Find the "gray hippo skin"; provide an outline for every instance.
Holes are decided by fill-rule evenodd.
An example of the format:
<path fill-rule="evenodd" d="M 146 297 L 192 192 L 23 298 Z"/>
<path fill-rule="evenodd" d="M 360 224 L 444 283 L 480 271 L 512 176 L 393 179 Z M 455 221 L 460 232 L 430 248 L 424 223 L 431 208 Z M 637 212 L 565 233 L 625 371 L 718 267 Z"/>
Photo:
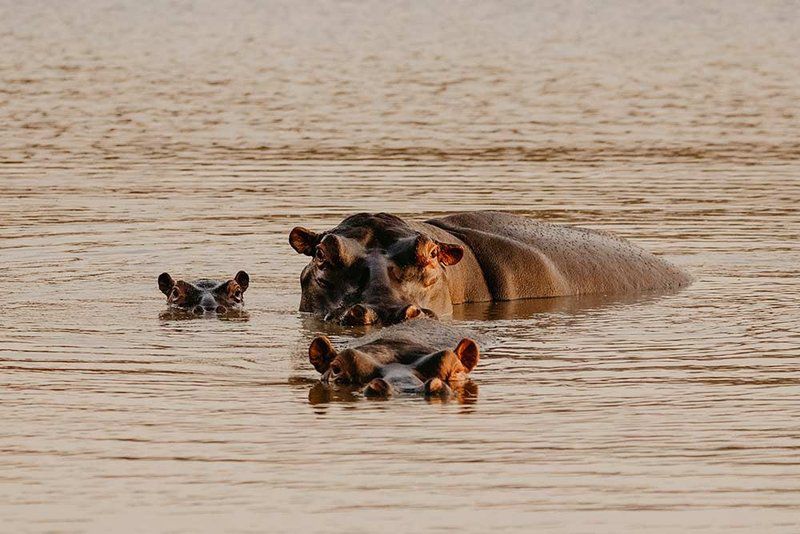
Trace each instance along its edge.
<path fill-rule="evenodd" d="M 452 305 L 462 303 L 593 294 L 615 294 L 679 288 L 690 283 L 690 277 L 678 267 L 610 233 L 570 226 L 552 224 L 506 213 L 486 211 L 461 213 L 422 222 L 406 221 L 386 213 L 353 215 L 331 230 L 319 234 L 299 226 L 291 231 L 289 242 L 296 251 L 313 257 L 301 274 L 302 295 L 300 309 L 346 324 L 393 324 L 424 313 L 432 316 L 452 313 Z"/>
<path fill-rule="evenodd" d="M 249 275 L 244 271 L 239 271 L 234 278 L 226 281 L 218 281 L 207 279 L 201 279 L 190 282 L 179 280 L 175 281 L 168 273 L 162 273 L 158 278 L 159 289 L 166 295 L 168 305 L 170 309 L 183 311 L 197 315 L 222 314 L 242 309 L 244 302 L 244 293 L 249 285 Z"/>
<path fill-rule="evenodd" d="M 449 396 L 453 394 L 451 387 L 459 388 L 466 381 L 468 373 L 478 364 L 479 350 L 476 342 L 466 336 L 466 332 L 435 321 L 422 318 L 381 330 L 378 334 L 362 337 L 349 346 L 337 351 L 327 337 L 319 336 L 312 341 L 309 347 L 309 361 L 321 375 L 321 382 L 338 385 L 366 386 L 363 393 L 368 396 L 386 396 L 399 393 Z"/>

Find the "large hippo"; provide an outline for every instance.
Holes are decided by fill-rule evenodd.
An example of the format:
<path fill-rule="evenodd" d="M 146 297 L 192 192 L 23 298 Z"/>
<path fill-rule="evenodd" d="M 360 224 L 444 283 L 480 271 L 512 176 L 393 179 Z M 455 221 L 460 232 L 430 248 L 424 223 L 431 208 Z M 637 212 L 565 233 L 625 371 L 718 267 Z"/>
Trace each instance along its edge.
<path fill-rule="evenodd" d="M 421 222 L 404 220 L 388 213 L 361 213 L 348 217 L 333 229 L 319 233 L 298 226 L 291 231 L 289 241 L 295 251 L 313 257 L 301 274 L 302 295 L 299 310 L 317 313 L 326 319 L 351 325 L 397 323 L 423 313 L 433 316 L 452 313 L 453 304 L 589 294 L 613 294 L 677 288 L 688 284 L 691 278 L 678 267 L 610 233 L 571 226 L 551 224 L 507 213 L 485 211 L 460 213 Z"/>

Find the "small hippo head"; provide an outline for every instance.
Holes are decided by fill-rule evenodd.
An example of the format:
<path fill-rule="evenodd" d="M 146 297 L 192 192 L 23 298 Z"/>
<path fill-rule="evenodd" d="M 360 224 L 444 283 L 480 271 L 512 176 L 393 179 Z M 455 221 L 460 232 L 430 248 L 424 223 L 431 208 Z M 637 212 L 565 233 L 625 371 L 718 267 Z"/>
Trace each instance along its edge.
<path fill-rule="evenodd" d="M 242 309 L 243 303 L 243 296 L 249 285 L 249 275 L 243 271 L 239 271 L 233 279 L 221 282 L 205 279 L 201 279 L 190 283 L 182 280 L 175 281 L 168 273 L 162 273 L 158 278 L 159 289 L 167 296 L 167 301 L 170 307 L 193 313 L 197 315 L 212 314 L 223 314 L 229 311 Z"/>
<path fill-rule="evenodd" d="M 319 234 L 301 227 L 293 228 L 289 238 L 290 245 L 298 252 L 313 258 L 300 275 L 302 291 L 300 310 L 317 313 L 326 319 L 346 325 L 395 324 L 422 314 L 433 316 L 438 312 L 450 312 L 452 308 L 445 272 L 446 267 L 459 263 L 464 252 L 460 245 L 444 243 L 411 228 L 407 223 L 391 214 L 354 214 L 332 230 Z"/>

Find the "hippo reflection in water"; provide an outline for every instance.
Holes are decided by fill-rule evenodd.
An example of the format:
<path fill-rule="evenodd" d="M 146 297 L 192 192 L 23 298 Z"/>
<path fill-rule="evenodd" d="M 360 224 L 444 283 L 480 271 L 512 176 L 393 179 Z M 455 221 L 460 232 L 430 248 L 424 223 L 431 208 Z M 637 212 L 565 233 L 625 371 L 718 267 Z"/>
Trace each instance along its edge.
<path fill-rule="evenodd" d="M 510 214 L 486 211 L 461 213 L 422 222 L 406 221 L 387 213 L 351 215 L 333 229 L 319 233 L 298 226 L 291 231 L 289 241 L 295 251 L 313 257 L 301 274 L 302 293 L 300 309 L 346 325 L 387 324 L 397 323 L 424 313 L 431 316 L 451 314 L 454 304 L 590 294 L 613 294 L 672 289 L 687 285 L 691 278 L 678 267 L 610 233 L 569 226 L 546 223 Z"/>
<path fill-rule="evenodd" d="M 476 366 L 480 357 L 477 343 L 462 331 L 436 321 L 418 319 L 407 325 L 398 325 L 382 330 L 376 335 L 362 337 L 338 352 L 327 337 L 321 336 L 314 338 L 309 347 L 309 361 L 321 375 L 321 382 L 335 386 L 366 386 L 363 393 L 367 396 L 385 397 L 394 394 L 423 394 L 427 396 L 450 397 L 456 391 L 462 390 L 468 375 Z"/>
<path fill-rule="evenodd" d="M 162 273 L 158 278 L 159 289 L 167 296 L 167 301 L 170 308 L 192 313 L 196 315 L 221 315 L 233 311 L 241 310 L 244 302 L 243 296 L 249 285 L 249 275 L 244 271 L 239 271 L 233 279 L 221 282 L 207 279 L 199 279 L 190 283 L 182 280 L 175 281 L 168 273 Z"/>

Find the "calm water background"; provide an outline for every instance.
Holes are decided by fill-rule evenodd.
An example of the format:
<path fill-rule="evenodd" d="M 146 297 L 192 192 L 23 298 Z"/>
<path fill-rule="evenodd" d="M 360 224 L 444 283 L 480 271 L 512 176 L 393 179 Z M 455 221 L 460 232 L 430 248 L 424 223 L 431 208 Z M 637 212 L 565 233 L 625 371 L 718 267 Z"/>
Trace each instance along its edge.
<path fill-rule="evenodd" d="M 3 531 L 161 530 L 350 531 L 443 529 L 483 532 L 490 528 L 573 532 L 668 531 L 797 532 L 800 527 L 800 216 L 800 5 L 795 2 L 297 2 L 2 2 L 0 6 L 0 525 Z M 689 269 L 696 283 L 678 294 L 619 299 L 569 299 L 459 308 L 454 319 L 498 339 L 472 376 L 480 391 L 472 403 L 430 403 L 414 398 L 378 402 L 319 389 L 304 350 L 318 331 L 343 341 L 356 332 L 332 329 L 296 312 L 303 261 L 285 242 L 294 224 L 323 230 L 353 211 L 383 210 L 414 218 L 485 207 L 617 232 Z M 164 321 L 155 277 L 165 269 L 177 277 L 229 277 L 241 268 L 251 273 L 247 321 Z"/>

